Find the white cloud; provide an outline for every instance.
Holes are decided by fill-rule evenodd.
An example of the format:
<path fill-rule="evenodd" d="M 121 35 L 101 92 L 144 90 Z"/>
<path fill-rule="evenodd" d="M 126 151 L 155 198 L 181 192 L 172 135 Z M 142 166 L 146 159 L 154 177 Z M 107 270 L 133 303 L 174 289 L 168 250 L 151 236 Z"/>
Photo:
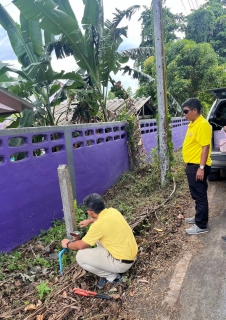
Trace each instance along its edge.
<path fill-rule="evenodd" d="M 4 42 L 8 41 L 8 36 L 5 36 L 4 38 L 0 40 L 0 45 L 3 45 Z"/>

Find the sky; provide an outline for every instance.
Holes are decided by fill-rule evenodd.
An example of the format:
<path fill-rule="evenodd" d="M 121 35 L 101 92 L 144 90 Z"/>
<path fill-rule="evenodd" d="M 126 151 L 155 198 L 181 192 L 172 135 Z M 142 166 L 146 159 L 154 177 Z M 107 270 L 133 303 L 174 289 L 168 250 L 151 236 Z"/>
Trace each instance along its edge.
<path fill-rule="evenodd" d="M 134 48 L 138 47 L 141 41 L 141 24 L 138 20 L 143 9 L 142 6 L 150 6 L 152 0 L 117 0 L 111 1 L 107 0 L 103 0 L 104 6 L 104 11 L 105 19 L 112 19 L 113 17 L 112 13 L 114 13 L 116 8 L 124 10 L 131 6 L 138 4 L 141 6 L 140 10 L 132 17 L 131 21 L 123 20 L 122 26 L 128 25 L 128 38 L 123 41 L 123 46 L 120 47 L 121 50 Z M 0 26 L 0 61 L 9 63 L 12 66 L 19 68 L 20 66 L 16 59 L 7 36 L 7 34 L 4 29 Z M 190 13 L 192 9 L 196 9 L 206 1 L 204 0 L 166 0 L 165 5 L 170 8 L 173 13 L 182 13 L 186 15 Z M 52 60 L 53 69 L 58 72 L 62 70 L 71 71 L 77 69 L 72 56 L 61 60 L 54 58 Z M 113 78 L 118 81 L 122 81 L 124 88 L 132 87 L 133 91 L 137 90 L 138 82 L 127 75 L 123 76 L 118 74 Z M 19 11 L 11 2 L 11 0 L 0 0 L 1 5 L 7 10 L 14 20 L 19 21 Z M 84 6 L 82 0 L 69 0 L 78 20 L 81 21 Z M 132 66 L 133 62 L 131 60 L 130 65 Z"/>

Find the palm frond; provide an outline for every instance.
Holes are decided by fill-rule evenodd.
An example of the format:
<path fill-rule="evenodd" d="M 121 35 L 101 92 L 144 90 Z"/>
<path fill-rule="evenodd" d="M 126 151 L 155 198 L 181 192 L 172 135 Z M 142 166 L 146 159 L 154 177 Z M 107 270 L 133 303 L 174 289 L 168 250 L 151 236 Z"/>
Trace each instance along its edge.
<path fill-rule="evenodd" d="M 168 92 L 167 91 L 167 96 L 168 100 L 169 108 L 171 112 L 171 114 L 175 114 L 173 115 L 175 116 L 179 114 L 181 114 L 182 110 L 180 105 L 174 97 Z"/>
<path fill-rule="evenodd" d="M 153 55 L 154 49 L 153 47 L 138 47 L 140 48 L 135 48 L 127 50 L 120 51 L 119 54 L 124 57 L 128 57 L 132 59 L 132 60 L 136 60 L 138 58 L 145 58 L 145 59 Z"/>
<path fill-rule="evenodd" d="M 126 66 L 122 68 L 119 70 L 123 71 L 123 75 L 127 73 L 131 76 L 131 74 L 133 78 L 138 80 L 142 82 L 148 82 L 150 83 L 156 80 L 150 76 L 149 75 L 137 70 L 132 68 L 128 66 Z"/>
<path fill-rule="evenodd" d="M 122 11 L 116 8 L 116 13 L 113 13 L 114 17 L 112 21 L 112 27 L 113 25 L 115 29 L 117 27 L 124 17 L 130 20 L 133 14 L 138 10 L 139 10 L 140 6 L 139 5 L 135 5 L 130 7 L 126 10 L 124 10 Z"/>

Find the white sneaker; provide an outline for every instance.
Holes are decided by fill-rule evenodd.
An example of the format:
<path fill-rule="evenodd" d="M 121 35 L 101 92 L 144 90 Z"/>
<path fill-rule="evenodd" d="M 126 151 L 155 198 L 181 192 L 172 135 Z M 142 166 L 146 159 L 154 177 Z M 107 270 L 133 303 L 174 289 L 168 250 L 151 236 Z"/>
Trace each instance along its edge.
<path fill-rule="evenodd" d="M 185 222 L 189 223 L 190 224 L 195 224 L 195 216 L 194 216 L 190 218 L 185 218 Z"/>
<path fill-rule="evenodd" d="M 186 233 L 192 235 L 200 234 L 201 233 L 205 233 L 209 231 L 209 230 L 208 228 L 202 229 L 198 227 L 198 226 L 194 224 L 191 228 L 185 230 Z"/>

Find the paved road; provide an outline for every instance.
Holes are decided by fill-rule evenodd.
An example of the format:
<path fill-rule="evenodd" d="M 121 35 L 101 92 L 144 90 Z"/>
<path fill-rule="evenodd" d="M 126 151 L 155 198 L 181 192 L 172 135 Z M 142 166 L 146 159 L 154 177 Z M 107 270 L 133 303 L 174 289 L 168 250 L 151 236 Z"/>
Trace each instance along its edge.
<path fill-rule="evenodd" d="M 199 236 L 191 236 L 195 239 L 191 242 L 195 245 L 196 240 L 201 242 L 202 249 L 191 259 L 184 279 L 176 306 L 180 308 L 180 311 L 174 319 L 181 320 L 226 320 L 226 242 L 221 241 L 221 236 L 226 234 L 226 181 L 222 181 L 215 183 L 211 183 L 209 190 L 210 212 L 210 219 L 209 224 L 210 232 Z"/>

